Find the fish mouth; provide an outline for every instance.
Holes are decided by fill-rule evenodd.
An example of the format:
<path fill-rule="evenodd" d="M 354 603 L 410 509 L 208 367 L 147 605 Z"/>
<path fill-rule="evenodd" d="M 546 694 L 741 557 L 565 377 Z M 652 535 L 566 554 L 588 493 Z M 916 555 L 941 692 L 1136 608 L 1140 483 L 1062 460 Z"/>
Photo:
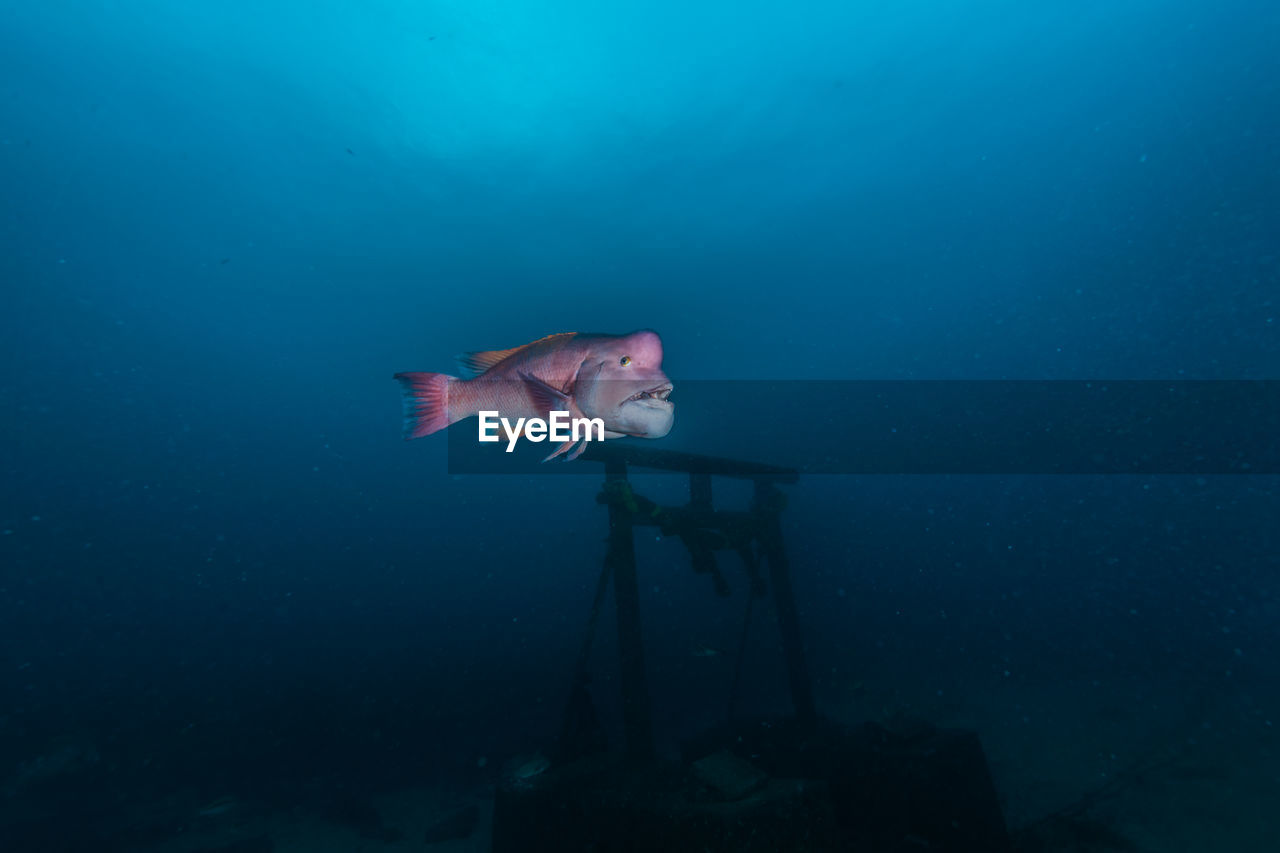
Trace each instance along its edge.
<path fill-rule="evenodd" d="M 627 398 L 623 403 L 639 402 L 657 407 L 661 404 L 670 405 L 668 398 L 674 387 L 669 383 L 664 383 L 638 392 Z"/>

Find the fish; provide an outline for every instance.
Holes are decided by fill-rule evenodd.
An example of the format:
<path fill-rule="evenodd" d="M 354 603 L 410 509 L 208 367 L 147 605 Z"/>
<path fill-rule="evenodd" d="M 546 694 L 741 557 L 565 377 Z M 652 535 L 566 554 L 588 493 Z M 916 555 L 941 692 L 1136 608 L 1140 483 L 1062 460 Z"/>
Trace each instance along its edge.
<path fill-rule="evenodd" d="M 623 335 L 568 333 L 553 334 L 515 348 L 467 353 L 456 358 L 466 378 L 441 373 L 405 372 L 393 374 L 401 385 L 404 408 L 404 439 L 411 440 L 430 435 L 483 411 L 497 411 L 504 418 L 544 418 L 552 411 L 567 411 L 572 418 L 601 419 L 605 440 L 629 436 L 656 439 L 667 436 L 674 423 L 673 384 L 662 369 L 663 345 L 657 332 L 645 329 Z M 586 448 L 589 436 L 561 443 L 543 462 L 563 455 L 566 460 L 576 459 Z"/>
<path fill-rule="evenodd" d="M 724 650 L 696 643 L 691 646 L 690 654 L 694 657 L 708 658 L 713 657 L 718 657 L 724 654 Z"/>

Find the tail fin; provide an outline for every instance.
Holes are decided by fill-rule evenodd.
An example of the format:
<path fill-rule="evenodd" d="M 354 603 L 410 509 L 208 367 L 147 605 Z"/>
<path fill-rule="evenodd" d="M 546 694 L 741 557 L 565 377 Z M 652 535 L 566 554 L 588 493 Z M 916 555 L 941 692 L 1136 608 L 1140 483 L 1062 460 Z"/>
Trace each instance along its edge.
<path fill-rule="evenodd" d="M 444 429 L 450 424 L 448 398 L 448 387 L 454 377 L 439 373 L 409 372 L 395 374 L 394 378 L 402 384 L 404 412 L 404 440 L 416 439 Z"/>

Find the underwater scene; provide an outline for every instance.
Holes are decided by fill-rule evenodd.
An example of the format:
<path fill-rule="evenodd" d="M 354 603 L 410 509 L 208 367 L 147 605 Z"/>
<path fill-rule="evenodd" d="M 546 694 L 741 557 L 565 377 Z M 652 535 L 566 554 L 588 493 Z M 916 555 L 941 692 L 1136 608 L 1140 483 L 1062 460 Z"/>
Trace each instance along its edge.
<path fill-rule="evenodd" d="M 589 2 L 59 0 L 0 8 L 0 661 L 0 850 L 4 853 L 680 853 L 844 851 L 851 853 L 1269 853 L 1280 849 L 1280 3 L 1257 0 L 939 0 L 600 4 Z"/>

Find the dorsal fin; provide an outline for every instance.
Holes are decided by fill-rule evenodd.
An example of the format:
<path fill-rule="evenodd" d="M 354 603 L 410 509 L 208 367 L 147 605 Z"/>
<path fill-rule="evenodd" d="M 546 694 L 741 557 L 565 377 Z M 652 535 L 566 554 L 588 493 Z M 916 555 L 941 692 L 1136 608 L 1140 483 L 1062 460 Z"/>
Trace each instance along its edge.
<path fill-rule="evenodd" d="M 455 357 L 459 366 L 473 377 L 485 372 L 511 356 L 537 344 L 548 342 L 557 339 L 567 339 L 575 337 L 578 333 L 560 333 L 547 336 L 524 345 L 504 350 L 482 351 L 465 353 Z"/>

